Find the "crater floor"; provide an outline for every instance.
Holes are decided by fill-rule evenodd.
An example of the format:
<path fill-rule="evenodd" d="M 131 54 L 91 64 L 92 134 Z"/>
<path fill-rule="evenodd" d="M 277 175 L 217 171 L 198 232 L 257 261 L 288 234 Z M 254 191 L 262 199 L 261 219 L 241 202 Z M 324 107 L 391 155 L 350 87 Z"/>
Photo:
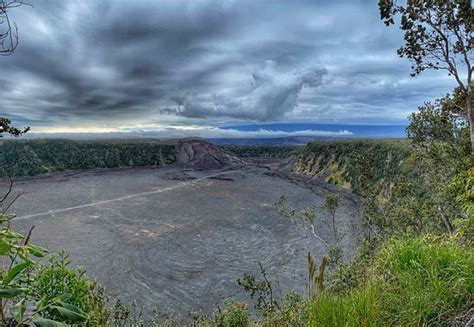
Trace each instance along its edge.
<path fill-rule="evenodd" d="M 18 215 L 13 225 L 23 231 L 35 224 L 32 241 L 55 251 L 63 248 L 69 253 L 74 264 L 86 267 L 89 276 L 104 285 L 112 295 L 135 300 L 150 309 L 157 308 L 161 311 L 186 320 L 192 310 L 208 313 L 225 299 L 250 300 L 236 280 L 245 273 L 259 274 L 258 262 L 262 263 L 278 291 L 282 294 L 291 290 L 304 293 L 306 281 L 306 256 L 309 251 L 319 260 L 326 251 L 324 245 L 303 228 L 296 226 L 273 210 L 273 205 L 282 194 L 301 208 L 321 204 L 327 189 L 315 190 L 287 179 L 271 176 L 266 168 L 249 165 L 233 171 L 188 171 L 178 167 L 147 168 L 69 173 L 15 182 L 15 191 L 24 193 L 11 210 Z M 352 256 L 360 236 L 360 209 L 358 204 L 342 194 L 342 203 L 336 214 L 337 225 L 345 234 L 343 242 L 346 256 Z M 316 224 L 319 235 L 332 242 L 328 215 L 321 209 Z"/>

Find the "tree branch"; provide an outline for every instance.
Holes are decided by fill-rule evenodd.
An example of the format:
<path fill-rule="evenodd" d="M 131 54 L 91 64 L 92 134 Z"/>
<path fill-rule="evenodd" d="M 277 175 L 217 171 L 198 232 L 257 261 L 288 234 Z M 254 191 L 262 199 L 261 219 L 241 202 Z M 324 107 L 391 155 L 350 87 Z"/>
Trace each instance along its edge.
<path fill-rule="evenodd" d="M 466 91 L 466 88 L 464 84 L 461 80 L 458 73 L 455 63 L 452 60 L 449 55 L 449 42 L 450 44 L 448 37 L 443 33 L 439 27 L 435 25 L 433 21 L 432 22 L 431 17 L 429 14 L 428 18 L 427 23 L 431 28 L 438 33 L 438 34 L 442 39 L 444 43 L 444 47 L 443 52 L 444 60 L 448 65 L 450 68 L 450 72 L 452 73 L 462 90 Z"/>

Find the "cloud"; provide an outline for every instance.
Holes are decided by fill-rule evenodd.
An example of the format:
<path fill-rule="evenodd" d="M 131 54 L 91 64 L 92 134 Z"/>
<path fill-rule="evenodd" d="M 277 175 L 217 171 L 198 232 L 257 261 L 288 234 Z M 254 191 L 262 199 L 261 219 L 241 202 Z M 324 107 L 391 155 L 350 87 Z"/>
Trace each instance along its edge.
<path fill-rule="evenodd" d="M 301 71 L 295 71 L 285 74 L 277 72 L 277 62 L 268 60 L 262 69 L 256 70 L 252 75 L 252 88 L 244 95 L 239 97 L 237 96 L 216 95 L 181 97 L 177 99 L 177 108 L 173 110 L 168 108 L 163 109 L 165 113 L 174 113 L 182 116 L 194 118 L 221 117 L 227 117 L 260 121 L 269 121 L 280 118 L 292 112 L 297 105 L 298 96 L 304 87 L 309 87 L 314 88 L 322 84 L 322 78 L 328 72 L 323 68 L 311 68 Z"/>
<path fill-rule="evenodd" d="M 454 84 L 440 72 L 427 74 L 416 79 L 408 78 L 409 62 L 396 56 L 396 49 L 402 41 L 402 35 L 395 28 L 388 29 L 380 22 L 377 5 L 370 1 L 213 1 L 131 1 L 95 0 L 73 1 L 51 0 L 36 2 L 34 7 L 24 6 L 11 11 L 11 18 L 18 24 L 21 43 L 13 55 L 0 58 L 0 116 L 12 116 L 17 125 L 29 125 L 35 130 L 66 128 L 86 130 L 90 128 L 109 130 L 119 126 L 147 124 L 151 122 L 209 125 L 211 120 L 216 126 L 230 119 L 238 121 L 301 121 L 351 123 L 404 122 L 408 114 L 424 101 L 433 99 L 449 91 Z"/>
<path fill-rule="evenodd" d="M 242 131 L 230 128 L 222 128 L 210 126 L 193 127 L 172 126 L 157 130 L 141 130 L 115 131 L 111 131 L 104 133 L 91 131 L 83 133 L 69 133 L 66 131 L 58 131 L 54 133 L 31 133 L 24 136 L 29 139 L 50 137 L 55 138 L 61 137 L 74 139 L 113 138 L 133 137 L 136 138 L 148 138 L 169 139 L 190 137 L 215 138 L 266 138 L 289 137 L 301 136 L 314 137 L 348 137 L 354 134 L 348 130 L 331 131 L 308 129 L 289 132 L 277 130 L 270 130 L 262 128 L 255 131 Z"/>

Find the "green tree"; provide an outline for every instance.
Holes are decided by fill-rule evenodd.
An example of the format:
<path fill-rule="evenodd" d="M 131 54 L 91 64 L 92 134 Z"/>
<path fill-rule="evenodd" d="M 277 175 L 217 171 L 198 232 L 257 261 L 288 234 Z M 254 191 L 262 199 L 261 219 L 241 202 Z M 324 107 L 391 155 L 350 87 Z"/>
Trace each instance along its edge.
<path fill-rule="evenodd" d="M 428 102 L 418 108 L 418 111 L 411 114 L 409 118 L 410 123 L 407 129 L 407 136 L 412 142 L 412 144 L 418 147 L 431 147 L 438 143 L 444 143 L 449 144 L 453 151 L 459 151 L 455 154 L 467 155 L 469 150 L 469 129 L 468 131 L 469 122 L 464 114 L 465 110 L 465 104 L 463 100 L 463 93 L 460 88 L 456 88 L 453 93 L 435 101 L 435 103 Z"/>
<path fill-rule="evenodd" d="M 416 150 L 412 159 L 415 165 L 419 166 L 419 176 L 426 190 L 424 198 L 429 198 L 428 202 L 436 209 L 438 216 L 445 226 L 447 231 L 453 233 L 455 229 L 453 222 L 460 219 L 467 219 L 470 210 L 466 210 L 466 200 L 460 200 L 459 192 L 471 192 L 472 184 L 468 184 L 472 177 L 472 168 L 474 164 L 469 136 L 468 122 L 465 116 L 458 114 L 464 110 L 462 91 L 458 88 L 451 94 L 437 100 L 434 104 L 428 103 L 420 107 L 418 112 L 414 113 L 410 116 L 410 123 L 407 129 L 407 136 Z M 430 214 L 434 213 L 429 209 Z"/>
<path fill-rule="evenodd" d="M 443 70 L 454 78 L 459 88 L 459 92 L 463 99 L 465 104 L 459 114 L 467 119 L 470 126 L 470 133 L 471 151 L 474 151 L 474 119 L 473 96 L 474 89 L 472 79 L 474 69 L 472 65 L 473 57 L 474 39 L 473 30 L 474 9 L 470 0 L 408 0 L 405 5 L 400 5 L 394 0 L 379 0 L 379 6 L 381 18 L 387 26 L 395 24 L 394 18 L 398 15 L 400 16 L 400 28 L 404 33 L 405 44 L 397 50 L 399 56 L 408 58 L 413 62 L 411 75 L 415 76 L 427 69 Z"/>
<path fill-rule="evenodd" d="M 29 127 L 23 128 L 24 129 L 19 129 L 11 125 L 11 121 L 9 119 L 0 117 L 0 138 L 7 134 L 10 135 L 17 137 L 29 131 Z"/>

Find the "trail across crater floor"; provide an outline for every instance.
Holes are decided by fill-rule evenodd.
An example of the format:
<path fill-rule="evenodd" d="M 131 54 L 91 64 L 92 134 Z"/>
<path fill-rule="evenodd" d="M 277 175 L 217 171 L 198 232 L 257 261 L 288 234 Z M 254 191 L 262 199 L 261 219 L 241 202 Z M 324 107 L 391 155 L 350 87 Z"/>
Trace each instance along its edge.
<path fill-rule="evenodd" d="M 131 200 L 135 198 L 174 190 L 178 188 L 184 187 L 201 182 L 201 181 L 231 173 L 233 171 L 226 171 L 222 172 L 215 173 L 202 177 L 188 181 L 179 182 L 174 185 L 161 188 L 155 189 L 151 191 L 141 192 L 127 195 L 116 198 L 98 201 L 93 202 L 75 206 L 51 210 L 44 212 L 37 213 L 18 217 L 15 218 L 16 221 L 20 220 L 29 219 L 42 216 L 53 215 L 70 211 L 74 210 L 83 209 L 99 205 L 103 205 L 115 202 Z"/>

